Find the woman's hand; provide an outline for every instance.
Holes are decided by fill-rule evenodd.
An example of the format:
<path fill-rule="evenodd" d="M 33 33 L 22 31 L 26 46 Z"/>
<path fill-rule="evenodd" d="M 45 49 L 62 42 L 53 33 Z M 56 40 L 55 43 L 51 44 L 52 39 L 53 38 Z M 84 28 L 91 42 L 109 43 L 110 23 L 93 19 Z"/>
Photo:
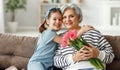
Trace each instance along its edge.
<path fill-rule="evenodd" d="M 99 50 L 92 45 L 90 43 L 88 48 L 87 46 L 86 49 L 90 50 L 92 54 L 91 58 L 97 58 L 99 55 Z"/>
<path fill-rule="evenodd" d="M 92 51 L 86 50 L 86 47 L 88 46 L 85 46 L 83 47 L 78 51 L 74 54 L 73 55 L 73 60 L 74 62 L 78 62 L 84 60 L 89 60 L 87 59 L 91 58 L 92 53 L 90 52 Z"/>
<path fill-rule="evenodd" d="M 89 30 L 93 29 L 93 26 L 89 25 L 83 25 L 79 31 L 78 30 L 77 37 L 80 37 L 81 35 Z"/>
<path fill-rule="evenodd" d="M 84 46 L 78 51 L 74 54 L 73 55 L 73 60 L 74 62 L 78 62 L 83 60 L 87 60 L 91 58 L 97 58 L 99 54 L 99 50 L 94 47 L 95 46 L 90 45 L 90 47 L 86 46 Z"/>

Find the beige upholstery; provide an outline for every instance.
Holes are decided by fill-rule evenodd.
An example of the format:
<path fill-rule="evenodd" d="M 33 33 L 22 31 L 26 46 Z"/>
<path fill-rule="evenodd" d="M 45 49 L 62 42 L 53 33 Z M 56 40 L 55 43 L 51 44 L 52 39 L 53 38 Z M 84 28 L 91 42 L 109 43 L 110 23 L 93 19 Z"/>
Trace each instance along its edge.
<path fill-rule="evenodd" d="M 0 67 L 2 68 L 6 68 L 10 66 L 10 65 L 14 65 L 18 67 L 19 69 L 24 68 L 26 67 L 27 63 L 33 52 L 35 46 L 37 42 L 37 37 L 32 37 L 18 36 L 6 34 L 0 34 Z"/>

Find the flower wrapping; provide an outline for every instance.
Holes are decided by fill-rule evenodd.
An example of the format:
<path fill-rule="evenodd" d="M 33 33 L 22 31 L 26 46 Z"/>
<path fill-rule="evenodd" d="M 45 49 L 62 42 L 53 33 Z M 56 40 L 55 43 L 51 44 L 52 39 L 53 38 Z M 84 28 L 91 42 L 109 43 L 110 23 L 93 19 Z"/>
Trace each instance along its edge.
<path fill-rule="evenodd" d="M 64 48 L 68 45 L 70 45 L 76 49 L 76 50 L 80 50 L 83 46 L 84 45 L 89 46 L 89 45 L 83 37 L 79 37 L 81 38 L 77 37 L 77 30 L 71 30 L 67 32 L 63 35 L 62 44 L 60 45 Z M 89 60 L 91 64 L 97 68 L 98 69 L 104 69 L 104 65 L 103 65 L 101 60 L 97 58 L 90 58 Z"/>

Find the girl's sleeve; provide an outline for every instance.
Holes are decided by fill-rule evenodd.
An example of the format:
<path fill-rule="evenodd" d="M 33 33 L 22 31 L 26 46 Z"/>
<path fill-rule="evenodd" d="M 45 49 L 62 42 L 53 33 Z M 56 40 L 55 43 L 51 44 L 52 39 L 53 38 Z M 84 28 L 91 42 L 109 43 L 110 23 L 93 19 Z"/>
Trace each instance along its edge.
<path fill-rule="evenodd" d="M 43 39 L 44 37 L 43 41 L 44 40 L 46 44 L 52 41 L 54 40 L 52 39 L 56 38 L 54 37 L 58 35 L 57 34 L 54 30 L 46 30 L 48 31 L 44 32 L 43 37 L 44 35 Z"/>
<path fill-rule="evenodd" d="M 100 36 L 100 38 L 98 42 L 98 46 L 100 50 L 100 52 L 104 54 L 104 57 L 102 60 L 104 63 L 111 63 L 113 60 L 114 56 L 112 48 L 108 41 L 106 40 L 104 36 Z M 102 54 L 99 56 L 103 56 Z"/>

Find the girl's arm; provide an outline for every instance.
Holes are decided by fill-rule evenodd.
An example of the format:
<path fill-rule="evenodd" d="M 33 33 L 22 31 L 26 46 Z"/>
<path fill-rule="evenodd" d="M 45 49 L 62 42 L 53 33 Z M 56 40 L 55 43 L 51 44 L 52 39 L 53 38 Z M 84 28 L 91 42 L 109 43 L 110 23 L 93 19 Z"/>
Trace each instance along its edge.
<path fill-rule="evenodd" d="M 55 36 L 54 41 L 55 42 L 61 44 L 62 42 L 62 36 Z"/>
<path fill-rule="evenodd" d="M 89 25 L 84 25 L 84 27 L 83 25 L 79 31 L 78 30 L 77 37 L 78 37 L 82 36 L 81 35 L 89 30 L 93 29 L 93 26 Z M 54 38 L 54 42 L 56 42 L 60 44 L 62 43 L 62 36 L 57 36 Z"/>

